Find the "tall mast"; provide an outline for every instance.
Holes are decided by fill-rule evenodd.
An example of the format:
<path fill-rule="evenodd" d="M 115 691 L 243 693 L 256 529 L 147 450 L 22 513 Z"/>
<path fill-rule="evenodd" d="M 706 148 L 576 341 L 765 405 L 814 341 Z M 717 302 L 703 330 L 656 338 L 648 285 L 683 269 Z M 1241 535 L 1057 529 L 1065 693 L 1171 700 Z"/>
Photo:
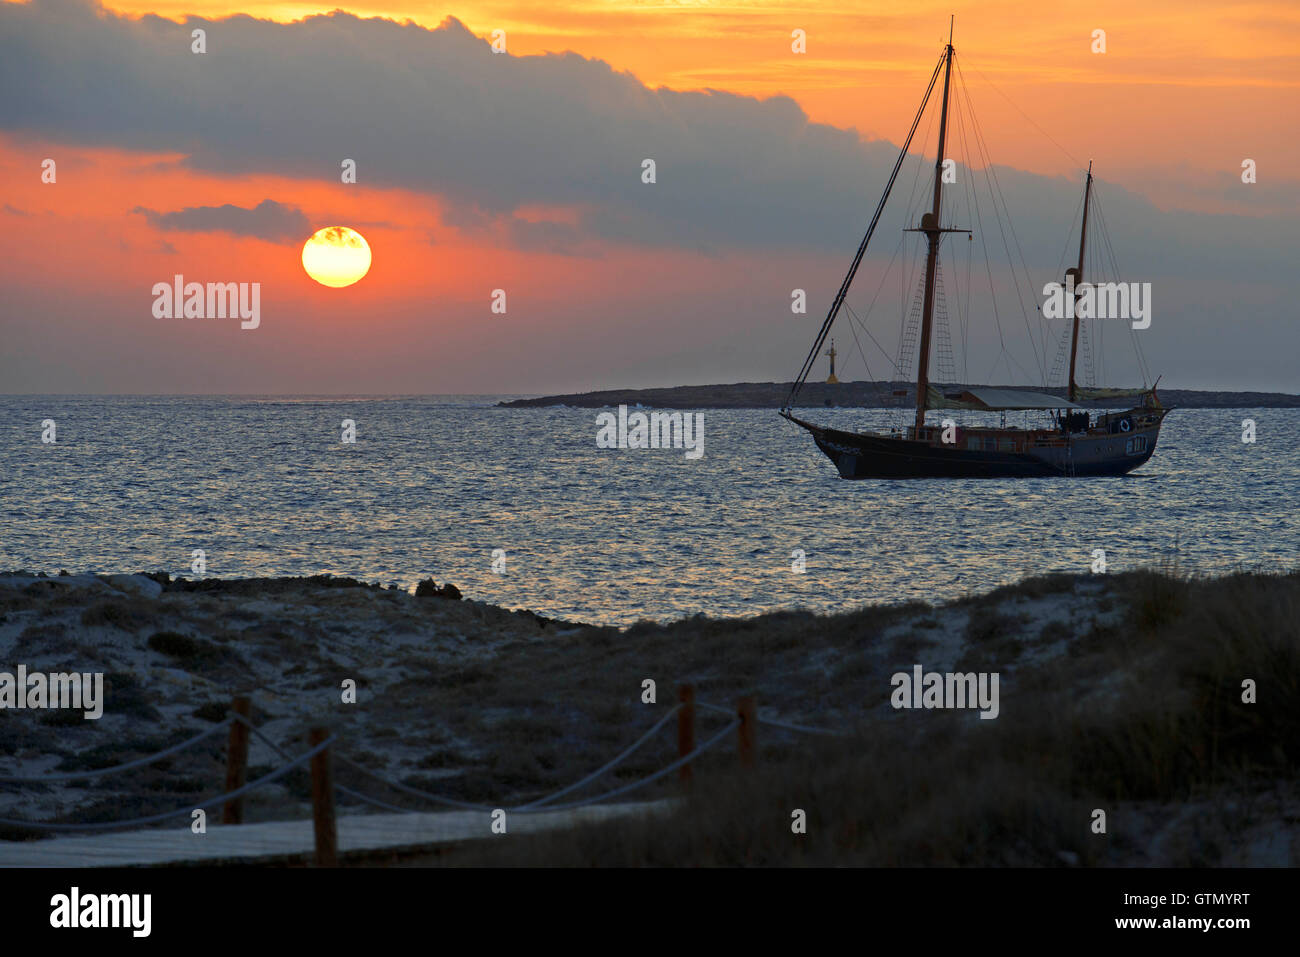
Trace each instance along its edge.
<path fill-rule="evenodd" d="M 938 142 L 932 213 L 923 214 L 920 231 L 927 234 L 928 248 L 917 382 L 915 427 L 919 431 L 924 425 L 927 406 L 928 372 L 938 250 L 943 230 L 940 225 L 942 182 L 951 68 L 953 52 L 952 40 L 952 26 L 950 21 L 950 40 L 945 51 L 945 69 L 941 119 Z"/>
<path fill-rule="evenodd" d="M 1092 163 L 1090 160 L 1086 181 L 1078 262 L 1076 269 L 1072 270 L 1075 274 L 1074 282 L 1076 293 L 1072 311 L 1074 316 L 1073 320 L 1068 385 L 1068 400 L 1075 402 L 1077 389 L 1075 377 L 1079 329 L 1079 321 L 1077 305 L 1077 298 L 1082 294 L 1077 290 L 1084 281 L 1084 264 L 1090 194 L 1092 180 L 1091 167 Z"/>

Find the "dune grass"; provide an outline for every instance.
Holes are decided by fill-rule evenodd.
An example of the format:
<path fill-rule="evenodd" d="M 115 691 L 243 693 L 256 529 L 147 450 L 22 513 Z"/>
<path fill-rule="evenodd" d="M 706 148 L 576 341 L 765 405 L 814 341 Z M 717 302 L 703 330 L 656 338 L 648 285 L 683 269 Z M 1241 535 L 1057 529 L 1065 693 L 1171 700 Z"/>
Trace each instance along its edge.
<path fill-rule="evenodd" d="M 416 863 L 461 866 L 1013 865 L 1042 866 L 1160 863 L 1212 865 L 1228 861 L 1247 828 L 1260 824 L 1249 811 L 1251 795 L 1296 783 L 1300 747 L 1300 575 L 1237 574 L 1195 582 L 1166 569 L 1113 575 L 1107 580 L 1125 614 L 1123 626 L 1091 634 L 1084 650 L 1023 669 L 1004 691 L 1000 718 L 978 722 L 969 712 L 913 711 L 860 726 L 853 736 L 764 751 L 759 768 L 745 773 L 729 762 L 703 769 L 688 800 L 667 816 L 476 844 Z M 1143 807 L 1190 809 L 1164 856 L 1151 860 L 1156 828 L 1168 825 L 1168 813 L 1140 813 Z M 1092 811 L 1107 810 L 1107 834 L 1092 833 Z M 1016 593 L 1012 590 L 974 600 L 988 609 Z M 792 813 L 807 813 L 807 834 L 792 833 Z M 1243 702 L 1246 681 L 1256 682 L 1258 703 Z M 1043 586 L 1040 581 L 1019 589 L 1033 595 Z M 983 617 L 972 626 L 978 635 L 987 627 Z"/>

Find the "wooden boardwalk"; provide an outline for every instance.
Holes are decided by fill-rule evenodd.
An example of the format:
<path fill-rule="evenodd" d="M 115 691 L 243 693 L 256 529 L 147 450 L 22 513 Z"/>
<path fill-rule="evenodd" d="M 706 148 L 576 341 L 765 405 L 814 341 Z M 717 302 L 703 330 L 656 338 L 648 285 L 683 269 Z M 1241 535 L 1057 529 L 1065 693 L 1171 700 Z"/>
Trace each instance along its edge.
<path fill-rule="evenodd" d="M 191 833 L 188 820 L 180 827 L 14 842 L 0 842 L 0 867 L 104 867 L 287 861 L 305 857 L 309 862 L 315 848 L 312 820 L 258 823 L 234 826 L 210 825 L 206 834 Z M 507 835 L 492 834 L 489 811 L 417 812 L 340 816 L 337 820 L 339 857 L 369 852 L 425 849 L 481 839 L 507 839 L 512 835 L 529 834 L 559 828 L 596 823 L 622 817 L 666 812 L 676 801 L 658 801 L 589 806 L 575 809 L 525 814 L 507 814 Z"/>

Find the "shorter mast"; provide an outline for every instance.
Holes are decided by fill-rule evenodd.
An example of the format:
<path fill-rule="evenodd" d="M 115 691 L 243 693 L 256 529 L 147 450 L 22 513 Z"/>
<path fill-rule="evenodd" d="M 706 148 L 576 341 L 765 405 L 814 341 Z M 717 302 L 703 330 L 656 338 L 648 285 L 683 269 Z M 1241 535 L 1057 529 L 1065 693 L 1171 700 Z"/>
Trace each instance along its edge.
<path fill-rule="evenodd" d="M 1078 290 L 1084 279 L 1084 263 L 1091 184 L 1092 178 L 1090 161 L 1087 174 L 1084 199 L 1078 262 L 1076 269 L 1067 271 L 1067 279 L 1070 272 L 1074 274 L 1075 301 L 1072 305 L 1073 319 L 1068 386 L 1068 401 L 1075 402 L 1077 393 L 1076 376 L 1076 364 L 1079 333 L 1078 298 L 1083 294 Z"/>

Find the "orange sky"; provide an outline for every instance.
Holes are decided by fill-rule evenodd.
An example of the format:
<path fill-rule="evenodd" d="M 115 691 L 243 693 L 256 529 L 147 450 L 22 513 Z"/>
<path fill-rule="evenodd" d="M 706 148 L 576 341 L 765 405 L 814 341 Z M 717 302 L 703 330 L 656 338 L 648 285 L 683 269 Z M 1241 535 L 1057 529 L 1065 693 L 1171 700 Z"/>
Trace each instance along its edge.
<path fill-rule="evenodd" d="M 1025 119 L 1026 113 L 1077 159 L 1094 159 L 1115 178 L 1133 183 L 1161 206 L 1210 209 L 1216 203 L 1169 185 L 1167 167 L 1183 167 L 1176 179 L 1190 186 L 1204 181 L 1203 173 L 1239 166 L 1244 149 L 1275 177 L 1300 180 L 1289 157 L 1300 130 L 1300 7 L 1287 0 L 1235 3 L 1176 0 L 1028 3 L 1023 2 L 754 0 L 709 2 L 637 0 L 551 0 L 529 3 L 465 0 L 453 3 L 367 2 L 342 4 L 350 12 L 434 25 L 453 14 L 481 37 L 503 28 L 512 54 L 572 51 L 604 60 L 650 85 L 686 89 L 714 88 L 760 96 L 782 93 L 794 97 L 813 119 L 897 142 L 906 129 L 918 99 L 917 76 L 927 74 L 942 45 L 949 13 L 956 16 L 955 43 L 989 140 L 1001 146 L 996 161 L 1044 173 L 1064 173 L 1077 165 Z M 237 12 L 285 21 L 333 9 L 341 4 L 282 3 L 271 0 L 115 0 L 105 6 L 134 14 L 217 17 Z M 807 32 L 807 54 L 792 55 L 789 36 L 796 27 Z M 1090 52 L 1094 29 L 1106 30 L 1107 53 Z"/>
<path fill-rule="evenodd" d="M 0 222 L 8 238 L 0 278 L 25 303 L 52 302 L 49 318 L 16 307 L 3 317 L 17 368 L 41 368 L 22 387 L 39 391 L 42 376 L 70 361 L 62 343 L 84 337 L 87 371 L 99 345 L 119 363 L 138 362 L 146 391 L 317 391 L 336 381 L 342 389 L 383 391 L 385 375 L 349 381 L 348 361 L 362 353 L 402 391 L 554 391 L 792 375 L 811 332 L 790 322 L 789 288 L 807 286 L 811 314 L 824 309 L 853 250 L 836 255 L 691 250 L 606 241 L 576 253 L 524 248 L 493 232 L 447 225 L 444 198 L 424 190 L 339 185 L 299 171 L 280 176 L 198 172 L 183 165 L 185 153 L 158 154 L 0 133 L 0 174 L 6 187 Z M 1300 139 L 1300 9 L 1289 3 L 1061 3 L 955 3 L 657 2 L 558 0 L 527 5 L 469 0 L 455 4 L 353 3 L 346 10 L 435 26 L 452 14 L 481 38 L 503 28 L 514 56 L 571 50 L 631 72 L 648 85 L 792 97 L 814 120 L 900 143 L 944 42 L 948 12 L 957 14 L 954 44 L 995 163 L 1077 180 L 1077 168 L 1094 158 L 1103 176 L 1167 209 L 1289 221 L 1300 213 L 1294 146 Z M 301 209 L 315 225 L 346 223 L 363 232 L 375 255 L 372 270 L 355 288 L 327 290 L 305 276 L 295 247 L 227 233 L 160 231 L 132 208 L 166 211 L 231 204 L 248 209 L 269 198 Z M 251 336 L 236 333 L 219 347 L 225 367 L 202 361 L 213 339 L 200 326 L 159 326 L 140 291 L 198 263 L 208 271 L 194 280 L 252 279 L 264 283 L 264 311 L 277 317 Z M 117 0 L 108 7 L 131 14 L 218 17 L 239 13 L 285 21 L 333 9 L 334 5 L 194 0 Z M 1238 335 L 1229 349 L 1183 356 L 1172 387 L 1215 386 L 1218 369 L 1232 367 L 1233 383 L 1248 388 L 1252 346 Z M 382 346 L 408 337 L 457 355 L 443 382 L 421 378 L 431 360 Z M 1251 204 L 1236 185 L 1242 157 L 1255 159 L 1275 201 Z M 132 343 L 162 336 L 194 343 L 194 355 L 144 354 Z M 509 288 L 512 324 L 484 322 L 490 289 Z M 574 209 L 522 207 L 515 219 L 573 222 Z M 41 156 L 59 156 L 59 186 L 52 190 L 33 173 Z M 1222 276 L 1222 303 L 1198 291 L 1209 312 L 1231 313 L 1230 284 L 1246 278 Z M 1259 311 L 1282 323 L 1280 276 Z M 112 318 L 70 297 L 126 303 Z M 87 391 L 123 389 L 106 375 L 86 381 Z M 790 33 L 807 31 L 808 54 L 791 53 Z M 1090 53 L 1092 30 L 1107 31 L 1107 53 Z M 1266 385 L 1286 389 L 1281 365 Z M 79 391 L 65 376 L 53 390 Z M 756 320 L 765 332 L 746 341 Z"/>

